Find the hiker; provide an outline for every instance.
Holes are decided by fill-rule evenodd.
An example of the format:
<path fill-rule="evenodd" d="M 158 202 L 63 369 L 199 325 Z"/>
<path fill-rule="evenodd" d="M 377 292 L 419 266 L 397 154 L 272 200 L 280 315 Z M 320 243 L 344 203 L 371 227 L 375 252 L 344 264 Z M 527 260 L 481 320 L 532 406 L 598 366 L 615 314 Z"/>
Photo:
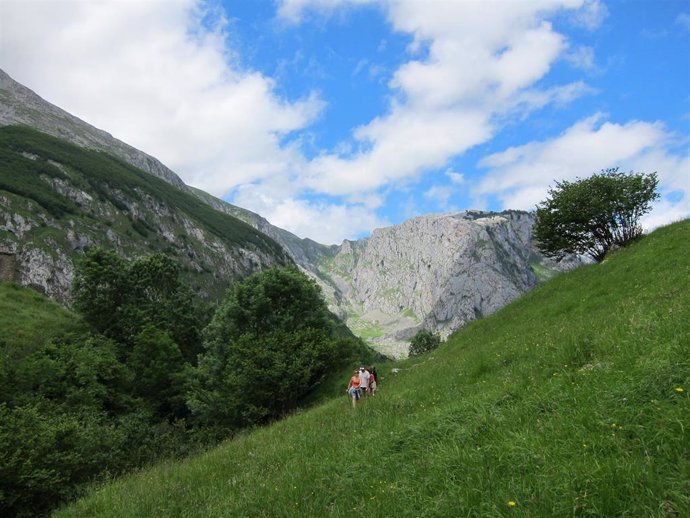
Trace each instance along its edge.
<path fill-rule="evenodd" d="M 369 393 L 370 374 L 367 367 L 361 367 L 359 375 L 361 381 L 360 386 L 363 392 L 363 395 L 368 395 Z"/>
<path fill-rule="evenodd" d="M 376 369 L 373 365 L 370 370 L 370 381 L 369 386 L 371 395 L 375 395 L 375 393 L 377 389 L 377 382 L 378 378 L 377 374 Z"/>
<path fill-rule="evenodd" d="M 353 408 L 356 407 L 357 400 L 359 400 L 361 393 L 360 384 L 361 386 L 360 372 L 357 370 L 355 370 L 353 375 L 350 380 L 346 392 L 352 397 L 352 404 Z"/>

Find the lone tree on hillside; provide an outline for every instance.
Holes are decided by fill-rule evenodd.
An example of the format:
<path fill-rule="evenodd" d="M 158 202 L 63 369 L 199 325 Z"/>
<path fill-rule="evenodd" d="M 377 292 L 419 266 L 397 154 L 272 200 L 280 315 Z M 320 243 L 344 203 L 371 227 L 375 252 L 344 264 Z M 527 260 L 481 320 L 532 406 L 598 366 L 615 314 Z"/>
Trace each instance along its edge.
<path fill-rule="evenodd" d="M 411 341 L 409 348 L 409 356 L 417 356 L 435 349 L 440 345 L 441 339 L 439 335 L 427 330 L 423 329 L 418 331 Z"/>
<path fill-rule="evenodd" d="M 610 250 L 626 246 L 643 234 L 638 219 L 651 210 L 651 203 L 660 197 L 656 190 L 658 179 L 656 173 L 649 174 L 635 173 L 620 173 L 616 167 L 574 182 L 556 182 L 556 187 L 549 190 L 549 198 L 537 206 L 534 234 L 539 250 L 547 256 L 560 260 L 567 254 L 588 255 L 600 263 Z"/>

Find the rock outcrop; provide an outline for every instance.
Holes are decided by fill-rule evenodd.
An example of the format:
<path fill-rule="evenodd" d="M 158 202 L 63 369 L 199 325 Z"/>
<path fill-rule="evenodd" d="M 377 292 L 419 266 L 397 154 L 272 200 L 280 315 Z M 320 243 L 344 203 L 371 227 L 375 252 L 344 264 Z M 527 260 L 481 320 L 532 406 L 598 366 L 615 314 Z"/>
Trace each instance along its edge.
<path fill-rule="evenodd" d="M 332 259 L 322 263 L 322 274 L 328 277 L 338 293 L 337 307 L 351 329 L 364 335 L 384 353 L 398 357 L 405 356 L 410 339 L 421 327 L 436 332 L 445 337 L 469 321 L 492 313 L 536 285 L 537 278 L 529 263 L 536 258 L 531 245 L 531 229 L 534 218 L 529 213 L 508 211 L 500 214 L 469 212 L 421 216 L 392 227 L 375 230 L 369 238 L 358 241 L 345 241 Z"/>

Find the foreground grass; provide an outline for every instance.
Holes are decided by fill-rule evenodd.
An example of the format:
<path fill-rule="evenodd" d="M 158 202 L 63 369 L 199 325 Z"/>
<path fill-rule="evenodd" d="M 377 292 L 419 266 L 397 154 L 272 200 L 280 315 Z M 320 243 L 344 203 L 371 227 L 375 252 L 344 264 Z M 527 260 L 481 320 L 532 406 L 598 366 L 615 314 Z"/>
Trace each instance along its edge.
<path fill-rule="evenodd" d="M 690 220 L 661 229 L 601 264 L 584 267 L 548 282 L 490 318 L 469 325 L 432 354 L 400 363 L 401 372 L 384 376 L 379 395 L 351 409 L 345 394 L 319 407 L 241 436 L 209 452 L 183 462 L 162 464 L 95 489 L 90 496 L 59 512 L 55 516 L 149 516 L 228 517 L 350 516 L 356 514 L 385 517 L 512 516 L 580 516 L 681 517 L 690 515 Z"/>

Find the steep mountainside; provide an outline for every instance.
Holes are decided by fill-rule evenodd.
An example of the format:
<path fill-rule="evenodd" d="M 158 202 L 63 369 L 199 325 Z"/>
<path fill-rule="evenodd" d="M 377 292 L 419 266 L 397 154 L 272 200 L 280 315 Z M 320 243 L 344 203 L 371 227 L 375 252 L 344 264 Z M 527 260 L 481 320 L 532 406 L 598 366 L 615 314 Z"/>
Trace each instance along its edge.
<path fill-rule="evenodd" d="M 4 273 L 3 280 L 13 280 L 36 287 L 54 299 L 64 302 L 68 299 L 76 255 L 88 246 L 105 245 L 128 257 L 162 251 L 174 257 L 183 266 L 185 275 L 195 287 L 210 296 L 221 295 L 230 281 L 267 266 L 288 264 L 292 262 L 279 244 L 240 220 L 215 210 L 191 194 L 107 154 L 78 147 L 23 126 L 0 127 L 0 270 Z"/>
<path fill-rule="evenodd" d="M 336 298 L 341 314 L 353 331 L 364 335 L 385 353 L 398 357 L 404 355 L 410 338 L 421 328 L 432 330 L 445 337 L 471 320 L 491 314 L 536 285 L 538 281 L 530 263 L 546 262 L 533 250 L 531 240 L 532 214 L 510 211 L 503 213 L 464 212 L 440 215 L 428 215 L 409 220 L 400 225 L 376 230 L 369 238 L 354 242 L 346 241 L 332 258 L 321 262 L 321 272 L 336 288 Z"/>
<path fill-rule="evenodd" d="M 65 140 L 81 147 L 107 152 L 120 158 L 127 163 L 163 179 L 167 182 L 182 188 L 186 185 L 176 174 L 153 157 L 122 142 L 106 132 L 98 129 L 46 101 L 29 89 L 14 80 L 0 68 L 0 126 L 21 124 L 26 125 L 53 136 Z"/>
<path fill-rule="evenodd" d="M 265 218 L 184 184 L 176 174 L 153 158 L 43 100 L 0 70 L 0 126 L 22 124 L 61 139 L 51 140 L 14 127 L 3 130 L 4 153 L 11 153 L 0 174 L 5 186 L 0 188 L 0 278 L 18 277 L 21 282 L 38 286 L 51 296 L 64 302 L 72 271 L 71 254 L 93 243 L 109 244 L 128 254 L 142 254 L 157 250 L 170 250 L 186 264 L 191 278 L 203 289 L 221 291 L 225 281 L 253 270 L 257 266 L 294 261 L 320 284 L 332 310 L 357 333 L 375 344 L 383 352 L 395 356 L 405 355 L 409 339 L 421 326 L 445 335 L 472 319 L 489 314 L 533 287 L 537 281 L 533 269 L 542 276 L 578 263 L 554 265 L 536 253 L 531 243 L 532 217 L 527 213 L 509 212 L 498 214 L 471 212 L 420 217 L 390 228 L 376 230 L 370 238 L 328 247 L 271 225 Z M 110 178 L 93 174 L 113 167 L 121 172 Z M 71 161 L 78 157 L 92 162 L 85 170 Z M 18 170 L 29 170 L 30 183 L 16 176 Z M 38 151 L 29 149 L 26 139 L 40 141 Z M 240 229 L 241 236 L 252 236 L 247 243 L 232 234 Z M 50 154 L 60 147 L 59 158 Z M 210 220 L 224 223 L 207 225 Z"/>

